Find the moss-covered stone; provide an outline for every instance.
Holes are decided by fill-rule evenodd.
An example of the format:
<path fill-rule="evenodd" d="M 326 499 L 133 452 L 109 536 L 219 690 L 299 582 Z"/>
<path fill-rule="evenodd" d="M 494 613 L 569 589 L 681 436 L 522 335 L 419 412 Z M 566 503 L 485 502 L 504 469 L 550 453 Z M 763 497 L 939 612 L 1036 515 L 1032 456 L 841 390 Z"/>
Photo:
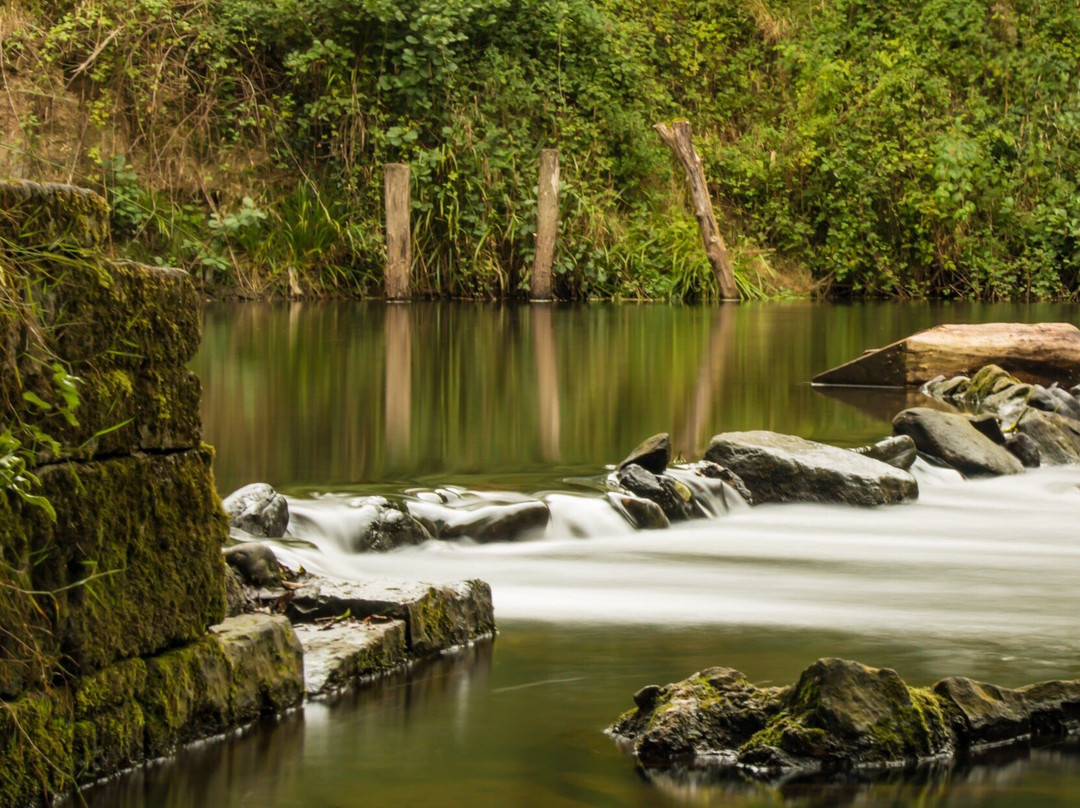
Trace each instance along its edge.
<path fill-rule="evenodd" d="M 193 448 L 201 445 L 200 380 L 191 370 L 179 368 L 143 368 L 137 372 L 123 367 L 102 371 L 91 368 L 80 369 L 78 386 L 79 403 L 74 413 L 77 423 L 72 424 L 54 409 L 46 411 L 25 402 L 18 409 L 17 415 L 25 423 L 35 425 L 62 445 L 56 453 L 43 446 L 36 457 L 39 464 L 65 459 L 87 460 L 99 456 L 114 456 L 140 451 L 163 451 Z M 54 398 L 51 382 L 45 375 L 37 374 L 23 378 L 23 389 L 31 391 L 47 402 Z"/>
<path fill-rule="evenodd" d="M 40 471 L 40 492 L 53 502 L 58 520 L 51 523 L 39 509 L 23 505 L 9 535 L 0 536 L 0 545 L 27 545 L 35 561 L 30 573 L 34 589 L 57 594 L 39 599 L 70 672 L 86 675 L 120 659 L 153 653 L 168 646 L 202 637 L 207 626 L 220 621 L 224 613 L 224 572 L 220 548 L 227 532 L 211 478 L 211 451 L 202 449 L 163 455 L 139 455 L 89 463 L 52 465 Z"/>
<path fill-rule="evenodd" d="M 262 614 L 246 614 L 230 618 L 213 628 L 213 634 L 220 643 L 230 668 L 229 687 L 231 716 L 234 723 L 242 723 L 256 719 L 261 715 L 279 713 L 300 703 L 304 694 L 303 649 L 287 618 Z"/>
<path fill-rule="evenodd" d="M 10 702 L 0 702 L 0 806 L 18 806 L 41 803 L 45 795 L 62 793 L 72 785 L 74 768 L 71 751 L 73 730 L 71 706 L 61 697 L 35 693 Z"/>
<path fill-rule="evenodd" d="M 349 619 L 331 626 L 297 625 L 294 630 L 303 647 L 305 686 L 310 696 L 321 696 L 348 687 L 365 678 L 395 669 L 409 660 L 406 642 L 406 625 L 399 620 L 377 623 Z"/>
<path fill-rule="evenodd" d="M 198 641 L 153 657 L 146 660 L 146 687 L 142 702 L 145 719 L 145 752 L 149 759 L 170 753 L 184 743 L 219 733 L 231 726 L 230 694 L 231 669 L 221 644 L 216 637 L 208 636 Z"/>
<path fill-rule="evenodd" d="M 97 249 L 103 247 L 108 239 L 109 209 L 104 198 L 90 190 L 70 185 L 51 183 L 38 183 L 25 180 L 10 179 L 0 181 L 0 238 L 28 246 L 50 249 Z"/>

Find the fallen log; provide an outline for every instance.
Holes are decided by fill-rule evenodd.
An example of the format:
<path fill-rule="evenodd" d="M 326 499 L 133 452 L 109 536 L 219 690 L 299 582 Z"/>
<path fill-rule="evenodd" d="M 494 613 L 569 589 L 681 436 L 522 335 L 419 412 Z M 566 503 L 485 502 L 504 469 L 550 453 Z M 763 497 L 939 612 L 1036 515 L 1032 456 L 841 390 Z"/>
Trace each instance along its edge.
<path fill-rule="evenodd" d="M 986 364 L 997 364 L 1024 382 L 1048 385 L 1057 382 L 1066 387 L 1080 383 L 1080 329 L 1069 323 L 990 323 L 986 324 L 946 324 L 922 331 L 879 349 L 869 351 L 857 358 L 815 376 L 811 382 L 815 385 L 835 385 L 896 387 L 919 386 L 938 376 L 971 375 Z"/>

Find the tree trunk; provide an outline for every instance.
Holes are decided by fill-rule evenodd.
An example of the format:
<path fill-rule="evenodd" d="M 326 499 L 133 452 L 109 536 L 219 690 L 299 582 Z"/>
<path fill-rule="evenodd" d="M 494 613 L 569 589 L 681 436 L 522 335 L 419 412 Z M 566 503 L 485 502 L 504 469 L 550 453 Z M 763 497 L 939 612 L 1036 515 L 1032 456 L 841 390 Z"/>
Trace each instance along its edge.
<path fill-rule="evenodd" d="M 732 267 L 725 244 L 718 228 L 701 161 L 693 146 L 689 121 L 674 121 L 670 126 L 661 123 L 654 126 L 660 137 L 672 150 L 686 171 L 694 210 L 709 261 L 717 278 L 722 298 L 726 300 L 739 300 L 740 296 L 735 281 Z"/>

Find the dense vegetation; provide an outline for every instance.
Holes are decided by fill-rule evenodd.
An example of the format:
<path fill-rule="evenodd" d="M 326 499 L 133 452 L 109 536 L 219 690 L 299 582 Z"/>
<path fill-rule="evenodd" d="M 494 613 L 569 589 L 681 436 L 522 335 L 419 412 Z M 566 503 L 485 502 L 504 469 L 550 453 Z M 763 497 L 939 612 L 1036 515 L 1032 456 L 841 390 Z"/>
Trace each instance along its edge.
<path fill-rule="evenodd" d="M 744 291 L 810 288 L 836 294 L 999 298 L 1072 296 L 1080 286 L 1080 13 L 1074 3 L 1033 0 L 830 0 L 824 4 L 762 0 L 59 0 L 20 0 L 3 15 L 3 76 L 19 171 L 98 184 L 109 194 L 118 249 L 142 259 L 182 263 L 219 288 L 246 293 L 379 293 L 382 262 L 381 164 L 405 160 L 413 167 L 416 276 L 424 294 L 478 296 L 518 296 L 529 281 L 539 148 L 560 147 L 564 179 L 558 291 L 563 295 L 709 298 L 716 290 L 683 199 L 682 178 L 650 126 L 675 117 L 690 118 Z"/>

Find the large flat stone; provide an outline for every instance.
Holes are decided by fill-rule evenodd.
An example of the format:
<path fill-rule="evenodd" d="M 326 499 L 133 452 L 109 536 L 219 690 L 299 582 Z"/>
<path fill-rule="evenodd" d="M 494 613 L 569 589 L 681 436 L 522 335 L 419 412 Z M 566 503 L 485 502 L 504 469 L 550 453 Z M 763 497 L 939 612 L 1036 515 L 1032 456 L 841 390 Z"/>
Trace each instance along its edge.
<path fill-rule="evenodd" d="M 297 624 L 294 629 L 303 647 L 305 684 L 309 696 L 323 696 L 350 686 L 366 678 L 392 670 L 404 664 L 409 658 L 406 640 L 406 623 L 400 619 L 377 622 L 349 619 L 327 625 Z"/>
<path fill-rule="evenodd" d="M 918 486 L 914 477 L 905 471 L 856 453 L 792 436 L 766 431 L 729 432 L 714 436 L 706 454 L 707 459 L 728 468 L 740 477 L 752 493 L 755 503 L 772 502 L 808 502 L 839 503 L 866 506 L 903 502 L 918 497 Z"/>
<path fill-rule="evenodd" d="M 347 613 L 355 619 L 378 615 L 405 621 L 407 649 L 415 656 L 423 656 L 491 634 L 495 629 L 490 587 L 485 582 L 477 580 L 462 581 L 441 586 L 412 582 L 338 582 L 321 579 L 315 585 L 298 590 L 289 605 L 290 616 L 299 621 L 311 621 L 321 618 L 339 617 Z"/>

